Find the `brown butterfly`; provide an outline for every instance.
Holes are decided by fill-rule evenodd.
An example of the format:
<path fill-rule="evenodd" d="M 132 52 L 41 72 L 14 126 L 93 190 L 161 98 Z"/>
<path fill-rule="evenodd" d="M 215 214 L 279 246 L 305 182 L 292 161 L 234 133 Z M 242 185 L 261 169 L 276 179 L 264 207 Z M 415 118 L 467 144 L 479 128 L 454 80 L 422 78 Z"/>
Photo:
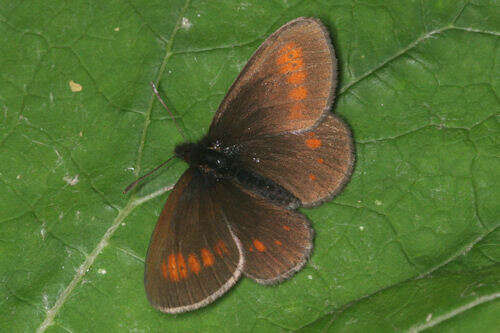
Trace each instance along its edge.
<path fill-rule="evenodd" d="M 298 18 L 284 25 L 265 40 L 248 62 L 230 89 L 216 113 L 207 135 L 200 142 L 181 144 L 175 148 L 175 156 L 185 160 L 189 165 L 169 196 L 152 236 L 147 256 L 144 282 L 148 299 L 155 308 L 167 313 L 178 313 L 193 310 L 209 304 L 226 292 L 243 274 L 262 284 L 273 284 L 288 278 L 304 266 L 313 248 L 313 231 L 307 218 L 294 209 L 301 207 L 311 207 L 330 199 L 339 192 L 350 178 L 354 161 L 354 149 L 350 131 L 342 120 L 329 112 L 334 96 L 337 72 L 336 59 L 327 29 L 318 20 L 310 18 Z"/>

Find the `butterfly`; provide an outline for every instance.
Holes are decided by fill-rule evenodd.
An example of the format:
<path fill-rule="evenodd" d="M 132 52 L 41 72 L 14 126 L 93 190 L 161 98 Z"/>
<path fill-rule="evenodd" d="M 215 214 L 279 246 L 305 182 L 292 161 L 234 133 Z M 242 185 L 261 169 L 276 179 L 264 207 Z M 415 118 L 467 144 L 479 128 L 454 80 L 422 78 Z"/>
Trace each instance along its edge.
<path fill-rule="evenodd" d="M 261 284 L 275 284 L 288 278 L 303 267 L 311 254 L 314 232 L 307 218 L 295 209 L 319 205 L 336 195 L 350 179 L 354 162 L 354 149 L 351 133 L 345 122 L 330 112 L 336 86 L 337 66 L 334 52 L 327 29 L 319 20 L 312 18 L 298 18 L 284 25 L 266 39 L 249 60 L 227 93 L 215 115 L 207 135 L 199 141 L 180 144 L 175 149 L 175 156 L 185 161 L 189 166 L 176 184 L 169 196 L 152 235 L 146 259 L 144 283 L 147 296 L 152 306 L 166 313 L 180 313 L 197 309 L 211 303 L 225 293 L 244 275 Z"/>

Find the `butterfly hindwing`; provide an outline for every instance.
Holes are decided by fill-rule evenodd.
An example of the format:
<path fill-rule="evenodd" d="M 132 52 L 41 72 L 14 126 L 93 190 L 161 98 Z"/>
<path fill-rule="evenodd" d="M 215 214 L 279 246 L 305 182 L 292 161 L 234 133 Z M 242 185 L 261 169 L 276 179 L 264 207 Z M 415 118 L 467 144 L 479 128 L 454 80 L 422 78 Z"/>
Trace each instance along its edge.
<path fill-rule="evenodd" d="M 190 168 L 184 174 L 174 188 L 167 201 L 152 236 L 146 260 L 145 281 L 145 286 L 148 298 L 153 306 L 164 312 L 171 313 L 177 313 L 196 309 L 213 301 L 229 289 L 240 277 L 244 261 L 241 244 L 231 230 L 224 217 L 219 203 L 213 200 L 212 187 L 205 184 L 206 180 L 195 168 Z"/>
<path fill-rule="evenodd" d="M 210 138 L 217 139 L 228 145 L 235 144 L 255 136 L 264 136 L 285 132 L 302 130 L 317 124 L 325 114 L 330 109 L 336 85 L 336 60 L 328 32 L 320 21 L 310 18 L 299 18 L 286 24 L 266 39 L 248 62 L 228 92 L 213 120 L 209 133 Z"/>
<path fill-rule="evenodd" d="M 307 131 L 298 133 L 289 133 L 272 137 L 258 137 L 246 141 L 240 145 L 240 158 L 245 167 L 278 183 L 300 200 L 303 206 L 312 206 L 328 199 L 339 192 L 348 181 L 352 172 L 354 161 L 354 147 L 350 130 L 342 119 L 332 114 L 328 114 L 319 126 Z"/>
<path fill-rule="evenodd" d="M 276 283 L 290 277 L 306 263 L 313 246 L 313 231 L 306 217 L 300 213 L 275 204 L 253 193 L 230 181 L 222 181 L 217 186 L 215 194 L 222 204 L 224 213 L 235 234 L 241 241 L 245 258 L 244 274 L 262 284 L 269 284 Z"/>

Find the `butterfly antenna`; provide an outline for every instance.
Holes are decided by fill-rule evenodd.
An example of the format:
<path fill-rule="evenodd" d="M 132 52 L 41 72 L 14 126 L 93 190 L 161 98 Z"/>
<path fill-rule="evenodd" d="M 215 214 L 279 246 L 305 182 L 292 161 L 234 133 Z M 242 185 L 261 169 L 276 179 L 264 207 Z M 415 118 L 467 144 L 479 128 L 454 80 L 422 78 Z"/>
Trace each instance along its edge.
<path fill-rule="evenodd" d="M 151 171 L 144 175 L 139 178 L 126 187 L 124 191 L 123 190 L 123 194 L 125 194 L 138 185 L 141 181 L 149 176 L 159 169 L 164 166 L 171 160 L 176 156 L 174 155 L 158 166 Z"/>
<path fill-rule="evenodd" d="M 154 82 L 150 82 L 150 83 L 152 87 L 153 91 L 157 98 L 170 115 L 173 121 L 179 132 L 185 141 L 187 140 L 186 136 L 185 136 L 184 132 L 180 127 L 178 123 L 177 123 L 173 114 L 167 106 L 166 104 L 160 95 Z"/>

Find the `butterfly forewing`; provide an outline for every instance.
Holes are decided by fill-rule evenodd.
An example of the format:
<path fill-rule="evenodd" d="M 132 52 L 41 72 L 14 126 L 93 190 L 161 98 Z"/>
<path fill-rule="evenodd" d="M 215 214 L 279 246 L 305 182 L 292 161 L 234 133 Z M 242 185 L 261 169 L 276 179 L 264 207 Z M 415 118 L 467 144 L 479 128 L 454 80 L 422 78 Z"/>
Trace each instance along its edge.
<path fill-rule="evenodd" d="M 300 213 L 272 203 L 232 182 L 224 181 L 217 185 L 216 194 L 221 203 L 224 213 L 232 229 L 241 242 L 245 258 L 244 273 L 248 276 L 260 283 L 269 284 L 281 281 L 289 277 L 304 265 L 312 249 L 313 231 L 307 219 Z"/>
<path fill-rule="evenodd" d="M 146 261 L 145 286 L 148 298 L 155 307 L 164 312 L 175 313 L 192 310 L 208 304 L 220 296 L 236 282 L 241 274 L 244 261 L 241 244 L 231 231 L 224 217 L 219 203 L 213 196 L 213 188 L 206 185 L 206 180 L 195 168 L 189 168 L 181 178 L 170 195 L 159 219 L 151 239 Z"/>
<path fill-rule="evenodd" d="M 238 77 L 216 113 L 209 132 L 209 137 L 219 140 L 228 145 L 240 143 L 248 138 L 270 135 L 283 132 L 302 130 L 317 124 L 325 113 L 330 109 L 336 83 L 336 60 L 328 33 L 325 28 L 317 19 L 299 18 L 285 25 L 268 37 L 251 58 Z"/>
<path fill-rule="evenodd" d="M 329 114 L 318 126 L 308 131 L 297 133 L 289 133 L 269 138 L 256 137 L 241 144 L 240 149 L 240 157 L 245 167 L 278 183 L 300 200 L 304 206 L 311 206 L 330 198 L 341 190 L 351 176 L 354 160 L 354 147 L 350 131 L 344 121 L 335 115 Z"/>

